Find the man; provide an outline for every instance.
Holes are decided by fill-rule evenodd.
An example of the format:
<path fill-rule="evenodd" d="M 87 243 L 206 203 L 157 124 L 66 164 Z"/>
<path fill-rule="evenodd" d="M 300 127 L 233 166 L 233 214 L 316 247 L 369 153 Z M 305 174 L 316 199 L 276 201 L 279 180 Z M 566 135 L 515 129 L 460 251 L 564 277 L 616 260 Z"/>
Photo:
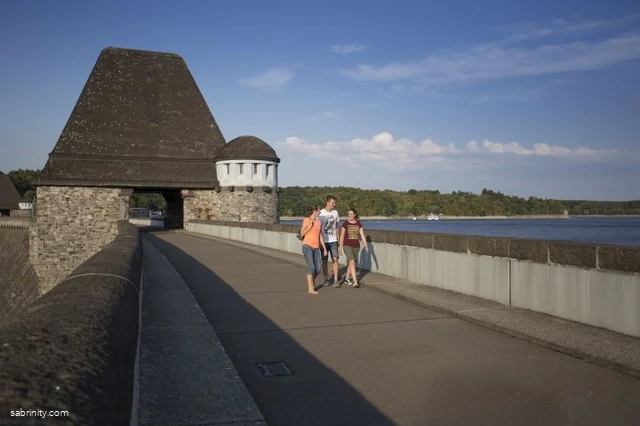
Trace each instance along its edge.
<path fill-rule="evenodd" d="M 338 278 L 339 271 L 338 256 L 338 232 L 339 216 L 337 210 L 335 210 L 336 200 L 335 196 L 327 196 L 325 208 L 321 210 L 319 217 L 321 224 L 322 235 L 325 245 L 325 249 L 322 253 L 322 268 L 325 279 L 324 286 L 328 286 L 331 281 L 328 274 L 328 257 L 330 252 L 333 265 L 333 283 L 334 287 L 341 287 Z"/>

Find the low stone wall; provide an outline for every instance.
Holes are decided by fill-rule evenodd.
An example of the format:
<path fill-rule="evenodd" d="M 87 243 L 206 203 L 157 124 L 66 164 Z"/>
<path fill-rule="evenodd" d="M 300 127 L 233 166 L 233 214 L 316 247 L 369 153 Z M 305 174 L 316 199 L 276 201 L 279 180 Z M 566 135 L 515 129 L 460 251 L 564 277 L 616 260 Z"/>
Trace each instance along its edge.
<path fill-rule="evenodd" d="M 601 245 L 550 241 L 374 230 L 365 230 L 371 241 L 369 254 L 361 249 L 360 268 L 397 278 L 495 301 L 508 306 L 523 308 L 635 336 L 640 336 L 640 263 L 640 247 Z M 300 226 L 232 222 L 192 221 L 190 231 L 221 237 L 294 253 L 301 253 L 301 242 L 294 236 Z"/>
<path fill-rule="evenodd" d="M 0 326 L 9 322 L 37 298 L 38 278 L 29 258 L 29 222 L 22 220 L 14 220 L 2 218 L 0 222 Z"/>
<path fill-rule="evenodd" d="M 25 218 L 32 217 L 33 215 L 31 210 L 12 210 L 10 213 L 10 217 L 15 218 Z"/>
<path fill-rule="evenodd" d="M 23 217 L 19 218 L 11 217 L 0 217 L 0 229 L 28 229 L 31 225 L 35 219 Z"/>
<path fill-rule="evenodd" d="M 0 330 L 0 425 L 34 425 L 44 424 L 77 425 L 130 425 L 134 371 L 139 323 L 139 296 L 142 268 L 142 244 L 137 228 L 129 223 L 122 221 L 116 238 L 75 270 L 62 282 L 34 303 L 18 318 Z M 69 415 L 45 420 L 41 417 L 15 417 L 10 414 L 18 410 L 66 411 Z"/>

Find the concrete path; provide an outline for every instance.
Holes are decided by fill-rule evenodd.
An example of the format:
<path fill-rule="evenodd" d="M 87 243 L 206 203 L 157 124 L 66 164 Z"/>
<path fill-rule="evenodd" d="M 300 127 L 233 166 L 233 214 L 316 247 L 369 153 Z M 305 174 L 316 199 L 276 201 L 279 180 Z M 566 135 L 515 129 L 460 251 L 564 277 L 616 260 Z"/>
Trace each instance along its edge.
<path fill-rule="evenodd" d="M 305 290 L 304 269 L 298 262 L 279 259 L 236 245 L 176 232 L 160 232 L 145 235 L 174 265 L 190 289 L 269 425 L 581 425 L 635 425 L 640 417 L 640 380 L 459 319 L 442 312 L 437 312 L 368 288 L 368 282 L 396 281 L 376 274 L 366 275 L 363 288 L 323 288 L 317 296 L 308 295 Z M 284 361 L 293 374 L 265 378 L 257 364 Z M 165 303 L 176 306 L 187 302 L 168 298 Z M 188 362 L 189 353 L 183 352 L 184 361 Z"/>

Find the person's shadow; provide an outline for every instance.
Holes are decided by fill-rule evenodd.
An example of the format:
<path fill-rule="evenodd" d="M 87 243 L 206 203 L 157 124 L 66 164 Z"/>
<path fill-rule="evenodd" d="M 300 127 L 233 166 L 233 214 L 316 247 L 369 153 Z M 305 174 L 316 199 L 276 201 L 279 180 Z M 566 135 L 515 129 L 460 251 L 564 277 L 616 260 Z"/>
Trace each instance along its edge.
<path fill-rule="evenodd" d="M 368 251 L 363 247 L 360 252 L 358 264 L 356 266 L 357 272 L 359 276 L 359 281 L 363 279 L 369 272 L 374 272 L 379 269 L 379 266 L 376 254 L 375 253 L 375 247 L 372 241 L 370 236 L 366 236 L 366 239 L 369 250 Z M 372 268 L 375 263 L 375 270 Z"/>

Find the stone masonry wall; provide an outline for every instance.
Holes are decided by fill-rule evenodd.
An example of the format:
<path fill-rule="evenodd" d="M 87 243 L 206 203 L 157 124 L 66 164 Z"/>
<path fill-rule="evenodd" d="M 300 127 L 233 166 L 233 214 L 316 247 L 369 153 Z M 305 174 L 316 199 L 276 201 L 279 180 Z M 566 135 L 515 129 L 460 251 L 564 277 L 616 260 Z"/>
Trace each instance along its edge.
<path fill-rule="evenodd" d="M 217 192 L 213 190 L 194 190 L 189 192 L 189 196 L 184 199 L 184 223 L 185 229 L 188 229 L 188 223 L 193 220 L 214 220 L 210 218 L 216 217 L 216 213 L 218 209 L 220 200 Z"/>
<path fill-rule="evenodd" d="M 117 234 L 117 220 L 126 218 L 129 195 L 122 196 L 120 189 L 88 187 L 46 187 L 42 186 L 37 188 L 37 223 L 31 229 L 30 241 L 31 259 L 39 279 L 39 293 L 44 294 L 56 285 L 77 267 L 114 239 Z"/>
<path fill-rule="evenodd" d="M 262 188 L 254 188 L 252 192 L 248 192 L 243 188 L 235 188 L 233 192 L 224 187 L 220 192 L 211 190 L 191 191 L 188 197 L 184 201 L 185 229 L 189 229 L 188 222 L 194 220 L 210 220 L 233 221 L 262 223 L 275 224 L 279 223 L 278 204 L 279 199 L 277 191 L 264 192 Z"/>
<path fill-rule="evenodd" d="M 32 214 L 31 210 L 11 210 L 10 215 L 10 217 L 22 218 L 26 217 L 30 217 L 33 215 Z"/>

